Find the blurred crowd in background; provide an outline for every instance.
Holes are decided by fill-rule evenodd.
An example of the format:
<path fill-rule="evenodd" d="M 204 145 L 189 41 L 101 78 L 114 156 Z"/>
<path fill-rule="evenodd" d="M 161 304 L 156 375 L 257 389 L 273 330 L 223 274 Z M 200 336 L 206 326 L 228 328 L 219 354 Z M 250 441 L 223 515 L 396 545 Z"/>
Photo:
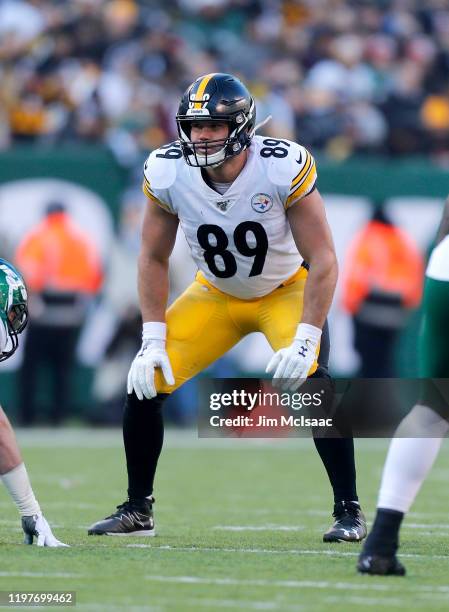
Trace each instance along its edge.
<path fill-rule="evenodd" d="M 137 164 L 143 150 L 150 150 L 176 138 L 174 115 L 181 92 L 200 74 L 216 71 L 232 72 L 242 77 L 257 97 L 259 120 L 272 113 L 270 133 L 291 138 L 340 160 L 358 151 L 396 155 L 422 152 L 444 157 L 449 153 L 449 6 L 445 0 L 147 0 L 1 0 L 0 5 L 0 147 L 6 148 L 11 142 L 28 141 L 51 144 L 66 141 L 104 141 L 125 165 Z"/>
<path fill-rule="evenodd" d="M 264 128 L 264 134 L 297 140 L 315 153 L 341 162 L 355 154 L 380 155 L 391 159 L 421 153 L 443 165 L 449 162 L 449 4 L 444 0 L 103 0 L 0 0 L 0 152 L 21 144 L 57 150 L 58 145 L 105 145 L 130 178 L 122 195 L 118 230 L 104 260 L 86 272 L 86 279 L 95 273 L 96 282 L 70 278 L 74 235 L 90 253 L 88 232 L 72 223 L 73 206 L 63 199 L 43 203 L 41 224 L 30 229 L 12 251 L 0 254 L 17 262 L 31 287 L 30 331 L 24 345 L 21 368 L 23 384 L 18 402 L 19 420 L 26 426 L 42 419 L 38 400 L 29 401 L 31 389 L 38 388 L 37 369 L 46 365 L 51 375 L 52 398 L 46 409 L 51 423 L 60 424 L 71 411 L 61 398 L 70 397 L 70 377 L 77 357 L 95 367 L 90 421 L 120 422 L 128 367 L 140 343 L 140 318 L 136 286 L 136 262 L 140 240 L 140 226 L 145 200 L 140 188 L 143 161 L 151 150 L 177 138 L 175 115 L 181 94 L 199 75 L 211 72 L 231 72 L 242 78 L 256 98 L 258 122 L 271 115 L 272 119 Z M 392 376 L 397 373 L 393 363 L 394 342 L 420 300 L 424 256 L 383 216 L 375 216 L 355 238 L 351 248 L 361 255 L 346 272 L 343 304 L 355 327 L 354 344 L 360 356 L 359 373 L 365 376 Z M 46 261 L 60 262 L 63 273 L 42 269 L 43 283 L 31 281 L 29 270 L 36 270 L 36 233 L 58 232 L 61 248 Z M 186 244 L 180 241 L 175 248 L 171 273 L 172 299 L 189 284 L 194 272 Z M 166 404 L 177 423 L 191 423 L 196 411 L 195 383 L 187 383 Z M 218 362 L 210 373 L 216 377 L 239 376 L 248 357 L 237 352 Z M 405 253 L 409 274 L 393 276 L 399 243 Z M 377 256 L 380 234 L 384 245 L 382 267 Z M 359 280 L 370 276 L 377 288 L 375 292 Z M 387 316 L 379 327 L 379 307 Z M 262 362 L 246 375 L 263 370 Z M 376 355 L 389 354 L 381 365 Z M 376 358 L 370 360 L 374 340 Z M 43 238 L 41 253 L 49 239 Z"/>

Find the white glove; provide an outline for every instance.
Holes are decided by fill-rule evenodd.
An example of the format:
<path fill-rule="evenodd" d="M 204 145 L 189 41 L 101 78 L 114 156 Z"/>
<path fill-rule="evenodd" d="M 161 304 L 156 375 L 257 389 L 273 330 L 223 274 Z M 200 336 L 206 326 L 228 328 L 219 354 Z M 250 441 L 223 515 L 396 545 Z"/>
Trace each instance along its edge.
<path fill-rule="evenodd" d="M 290 346 L 279 350 L 274 354 L 267 366 L 266 373 L 273 372 L 273 387 L 281 387 L 286 390 L 295 391 L 301 386 L 305 380 L 318 355 L 319 345 L 322 331 L 318 328 L 312 325 L 301 323 L 298 327 L 294 340 Z"/>
<path fill-rule="evenodd" d="M 143 400 L 144 395 L 147 399 L 154 398 L 157 394 L 154 379 L 154 371 L 156 367 L 160 367 L 165 380 L 168 385 L 174 385 L 175 382 L 170 362 L 165 348 L 166 330 L 166 324 L 158 322 L 148 322 L 143 324 L 142 343 L 141 348 L 134 359 L 128 374 L 127 389 L 128 394 L 135 392 L 139 400 Z"/>
<path fill-rule="evenodd" d="M 33 536 L 37 536 L 37 546 L 42 547 L 70 547 L 66 544 L 61 542 L 54 536 L 48 523 L 44 516 L 41 514 L 36 514 L 38 515 L 23 517 L 22 521 L 22 525 L 25 535 L 25 544 L 33 544 Z"/>

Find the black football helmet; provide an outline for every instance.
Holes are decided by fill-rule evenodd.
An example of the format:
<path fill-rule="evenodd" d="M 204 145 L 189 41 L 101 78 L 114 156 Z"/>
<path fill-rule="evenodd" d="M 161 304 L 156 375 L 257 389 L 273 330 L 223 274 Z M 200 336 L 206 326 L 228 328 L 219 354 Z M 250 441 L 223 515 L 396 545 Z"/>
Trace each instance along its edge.
<path fill-rule="evenodd" d="M 211 73 L 198 78 L 186 91 L 181 100 L 176 118 L 180 143 L 184 158 L 189 165 L 197 167 L 218 166 L 227 159 L 238 154 L 248 147 L 254 134 L 256 112 L 254 100 L 242 82 L 232 75 L 223 73 Z M 227 123 L 229 127 L 228 138 L 220 140 L 212 140 L 205 143 L 191 142 L 191 123 L 200 121 L 216 121 Z"/>

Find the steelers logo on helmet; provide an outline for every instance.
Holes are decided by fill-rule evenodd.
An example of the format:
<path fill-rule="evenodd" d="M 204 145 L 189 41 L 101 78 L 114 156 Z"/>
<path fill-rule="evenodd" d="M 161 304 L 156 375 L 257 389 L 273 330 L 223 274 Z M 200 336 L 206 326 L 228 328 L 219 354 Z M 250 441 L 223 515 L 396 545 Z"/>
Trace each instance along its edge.
<path fill-rule="evenodd" d="M 198 78 L 186 91 L 181 100 L 176 117 L 180 144 L 185 161 L 191 166 L 200 167 L 216 167 L 222 164 L 225 160 L 238 154 L 250 145 L 254 132 L 256 113 L 254 100 L 242 82 L 232 75 L 223 73 L 212 73 Z M 195 142 L 191 140 L 191 132 L 192 124 L 201 121 L 213 121 L 224 123 L 228 126 L 228 135 L 224 139 Z"/>

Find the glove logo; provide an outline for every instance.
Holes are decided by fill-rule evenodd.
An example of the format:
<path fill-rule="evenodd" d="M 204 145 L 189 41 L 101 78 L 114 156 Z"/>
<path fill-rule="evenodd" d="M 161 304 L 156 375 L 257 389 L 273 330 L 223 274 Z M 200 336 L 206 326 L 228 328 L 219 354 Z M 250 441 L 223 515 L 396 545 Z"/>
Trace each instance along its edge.
<path fill-rule="evenodd" d="M 303 357 L 306 357 L 306 353 L 307 353 L 309 349 L 305 346 L 303 344 L 298 351 L 298 354 Z"/>

